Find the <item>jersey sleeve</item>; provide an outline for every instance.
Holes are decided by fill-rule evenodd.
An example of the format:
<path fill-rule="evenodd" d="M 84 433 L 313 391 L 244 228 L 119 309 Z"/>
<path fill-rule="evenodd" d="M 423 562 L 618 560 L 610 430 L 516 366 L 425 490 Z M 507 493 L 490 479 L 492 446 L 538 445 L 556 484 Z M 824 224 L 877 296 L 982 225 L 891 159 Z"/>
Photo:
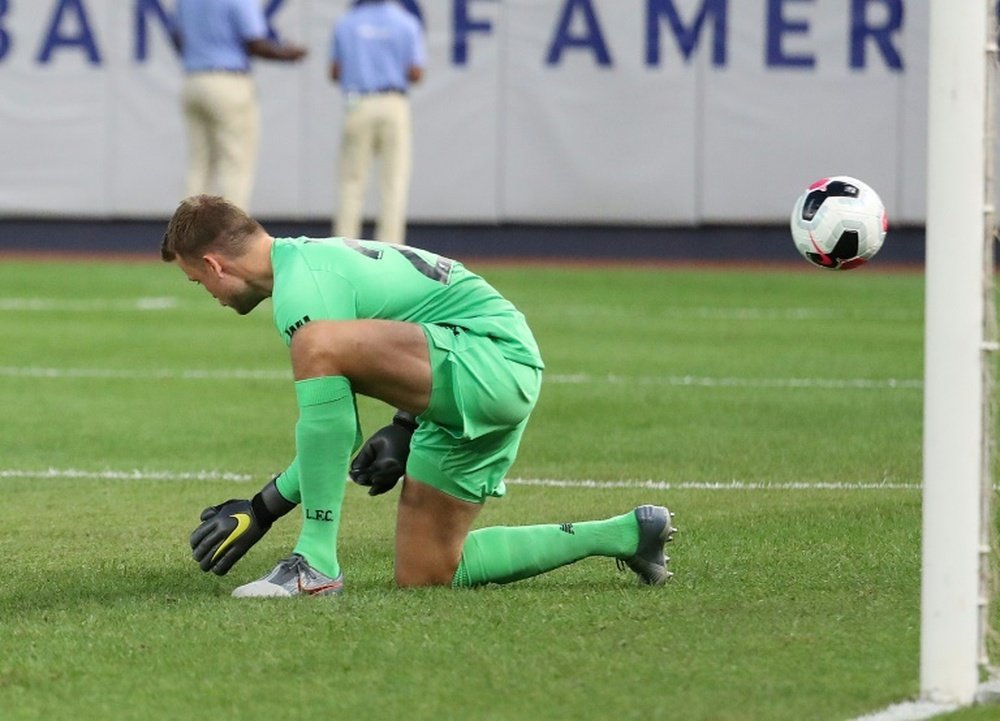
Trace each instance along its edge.
<path fill-rule="evenodd" d="M 231 6 L 232 18 L 240 39 L 245 42 L 262 39 L 268 36 L 267 23 L 262 9 L 257 3 L 242 1 Z"/>
<path fill-rule="evenodd" d="M 283 262 L 281 274 L 276 279 L 272 297 L 274 322 L 286 345 L 290 345 L 294 333 L 306 323 L 317 320 L 346 320 L 357 319 L 357 308 L 356 291 L 352 283 L 338 274 L 329 271 L 310 268 L 305 259 L 297 253 Z"/>
<path fill-rule="evenodd" d="M 426 51 L 422 29 L 419 22 L 414 17 L 409 26 L 410 43 L 408 63 L 410 67 L 424 68 L 426 65 Z"/>

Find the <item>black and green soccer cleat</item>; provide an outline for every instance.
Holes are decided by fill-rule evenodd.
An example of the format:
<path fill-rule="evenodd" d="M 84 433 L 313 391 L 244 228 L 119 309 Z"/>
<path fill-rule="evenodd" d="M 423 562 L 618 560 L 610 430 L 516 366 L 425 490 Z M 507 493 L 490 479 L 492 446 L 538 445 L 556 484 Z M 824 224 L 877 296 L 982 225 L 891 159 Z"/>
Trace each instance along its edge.
<path fill-rule="evenodd" d="M 627 567 L 636 573 L 642 584 L 654 586 L 662 585 L 674 574 L 666 569 L 670 558 L 664 554 L 664 545 L 671 540 L 677 529 L 672 526 L 671 520 L 673 515 L 666 507 L 649 505 L 638 506 L 634 511 L 639 527 L 639 539 L 636 551 L 633 556 L 618 559 L 617 563 L 620 569 Z"/>

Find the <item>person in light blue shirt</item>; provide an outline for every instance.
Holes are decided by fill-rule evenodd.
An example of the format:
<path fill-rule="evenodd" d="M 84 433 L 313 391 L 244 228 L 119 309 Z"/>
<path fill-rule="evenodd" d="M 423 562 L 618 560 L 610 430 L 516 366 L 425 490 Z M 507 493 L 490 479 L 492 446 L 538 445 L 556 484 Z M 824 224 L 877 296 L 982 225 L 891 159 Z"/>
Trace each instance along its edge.
<path fill-rule="evenodd" d="M 175 45 L 180 53 L 186 77 L 182 93 L 182 102 L 189 144 L 189 160 L 186 178 L 187 195 L 217 191 L 243 209 L 248 207 L 253 183 L 256 162 L 259 116 L 256 88 L 250 73 L 252 56 L 279 61 L 294 62 L 305 56 L 307 50 L 297 45 L 270 40 L 268 26 L 259 0 L 178 0 L 172 30 Z"/>
<path fill-rule="evenodd" d="M 330 79 L 341 86 L 346 102 L 346 114 L 341 141 L 339 164 L 339 200 L 333 224 L 334 236 L 360 238 L 365 189 L 372 160 L 378 155 L 380 207 L 375 229 L 375 239 L 400 244 L 405 243 L 406 209 L 411 171 L 412 133 L 408 89 L 421 80 L 426 62 L 424 36 L 419 20 L 393 0 L 356 0 L 334 26 L 330 55 Z"/>

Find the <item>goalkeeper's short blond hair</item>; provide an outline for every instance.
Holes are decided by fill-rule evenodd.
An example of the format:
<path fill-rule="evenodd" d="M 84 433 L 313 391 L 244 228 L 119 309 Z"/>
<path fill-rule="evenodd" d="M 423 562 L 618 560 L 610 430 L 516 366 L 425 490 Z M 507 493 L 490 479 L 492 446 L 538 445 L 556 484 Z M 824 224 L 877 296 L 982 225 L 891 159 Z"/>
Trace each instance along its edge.
<path fill-rule="evenodd" d="M 252 237 L 263 230 L 262 226 L 239 207 L 222 197 L 202 194 L 188 197 L 181 201 L 171 218 L 161 243 L 161 258 L 167 262 L 172 262 L 179 257 L 191 260 L 209 251 L 221 252 L 236 257 L 243 255 Z"/>

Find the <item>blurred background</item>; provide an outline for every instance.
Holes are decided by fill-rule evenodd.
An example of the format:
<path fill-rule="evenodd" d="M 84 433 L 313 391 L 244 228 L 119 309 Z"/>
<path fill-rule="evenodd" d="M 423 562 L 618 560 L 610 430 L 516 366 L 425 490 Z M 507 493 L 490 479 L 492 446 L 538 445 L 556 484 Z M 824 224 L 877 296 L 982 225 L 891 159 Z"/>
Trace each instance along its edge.
<path fill-rule="evenodd" d="M 880 258 L 918 261 L 922 258 L 926 184 L 927 1 L 884 0 L 406 0 L 402 4 L 422 18 L 429 56 L 424 81 L 411 92 L 414 129 L 413 175 L 409 203 L 409 243 L 452 254 L 624 258 L 798 259 L 787 232 L 788 215 L 798 194 L 814 179 L 839 173 L 859 177 L 879 191 L 890 216 L 890 235 Z M 187 149 L 179 100 L 183 74 L 168 32 L 173 0 L 6 0 L 0 11 L 0 249 L 156 251 L 163 224 L 182 195 Z M 250 209 L 275 234 L 327 235 L 336 200 L 336 162 L 345 101 L 327 76 L 331 27 L 348 6 L 347 0 L 263 0 L 272 34 L 310 48 L 303 64 L 255 63 L 262 118 L 256 182 Z M 378 203 L 373 186 L 368 197 L 369 217 Z"/>

